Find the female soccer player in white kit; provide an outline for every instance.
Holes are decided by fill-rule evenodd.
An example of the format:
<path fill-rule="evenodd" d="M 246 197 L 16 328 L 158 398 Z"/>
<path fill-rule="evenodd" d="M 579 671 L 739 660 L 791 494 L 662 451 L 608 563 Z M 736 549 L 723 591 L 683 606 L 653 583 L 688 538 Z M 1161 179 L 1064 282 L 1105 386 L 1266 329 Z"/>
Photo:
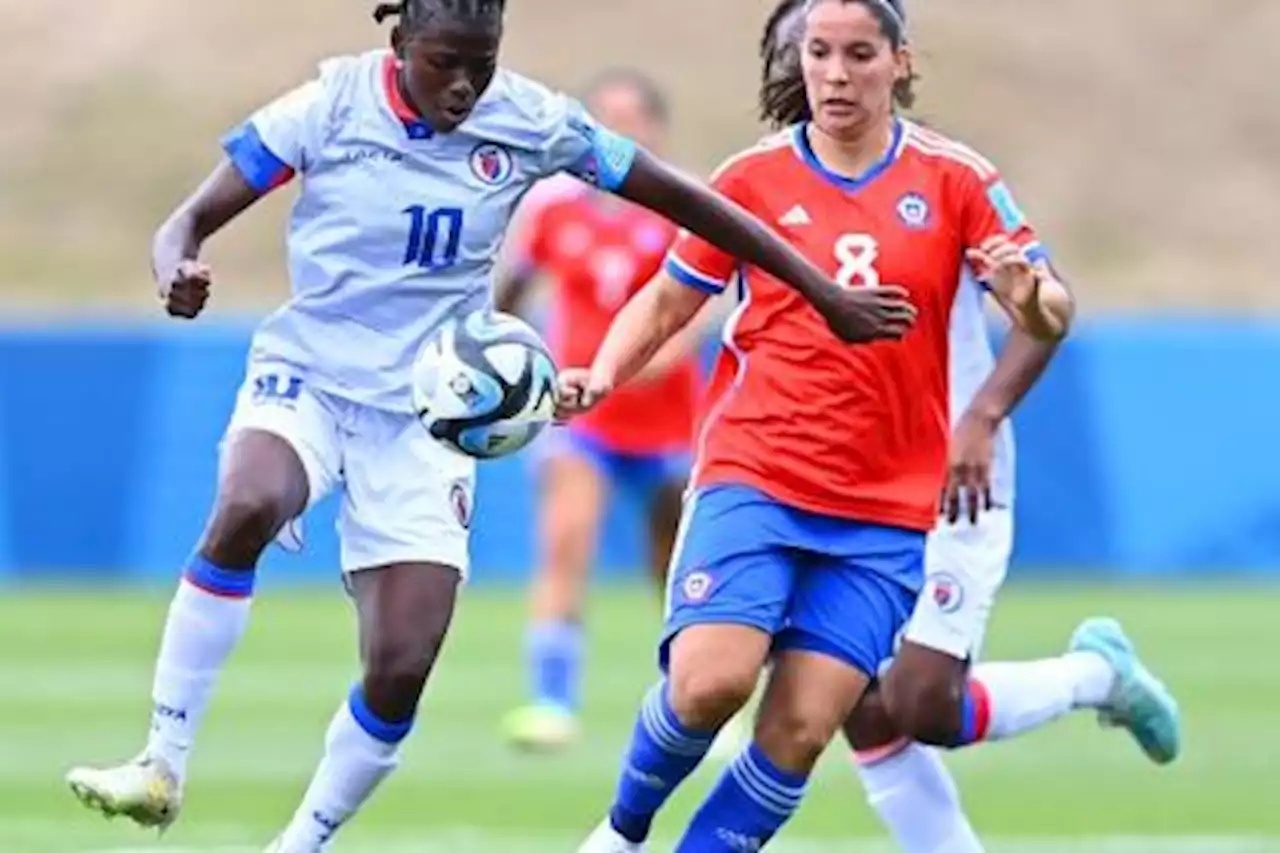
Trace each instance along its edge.
<path fill-rule="evenodd" d="M 218 674 L 247 624 L 258 558 L 273 539 L 302 544 L 293 521 L 328 492 L 340 490 L 341 562 L 358 614 L 363 675 L 332 719 L 321 764 L 295 816 L 271 849 L 291 853 L 322 850 L 395 765 L 453 613 L 458 584 L 467 571 L 474 463 L 432 441 L 409 407 L 410 366 L 425 339 L 445 320 L 489 306 L 491 269 L 513 209 L 534 181 L 563 170 L 660 213 L 787 280 L 814 305 L 837 336 L 851 343 L 901 336 L 914 311 L 894 288 L 843 292 L 757 220 L 594 122 L 577 102 L 497 66 L 504 0 L 408 0 L 378 7 L 375 18 L 398 17 L 389 49 L 326 62 L 316 78 L 262 109 L 222 140 L 226 158 L 157 233 L 152 266 L 169 314 L 195 318 L 207 301 L 212 273 L 199 259 L 203 242 L 269 191 L 301 176 L 287 240 L 293 297 L 261 325 L 253 340 L 246 379 L 225 437 L 216 504 L 170 608 L 155 673 L 150 738 L 139 757 L 115 768 L 71 770 L 67 781 L 85 805 L 150 826 L 167 827 L 178 815 L 190 748 Z"/>

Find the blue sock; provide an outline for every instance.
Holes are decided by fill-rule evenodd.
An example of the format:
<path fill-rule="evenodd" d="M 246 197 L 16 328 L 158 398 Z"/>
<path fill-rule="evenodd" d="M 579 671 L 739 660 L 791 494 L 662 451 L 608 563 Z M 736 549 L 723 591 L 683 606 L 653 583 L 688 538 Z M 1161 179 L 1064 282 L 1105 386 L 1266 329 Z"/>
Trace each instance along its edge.
<path fill-rule="evenodd" d="M 362 685 L 358 683 L 351 688 L 348 699 L 348 706 L 352 716 L 360 727 L 373 738 L 387 744 L 397 744 L 409 734 L 414 724 L 414 719 L 394 722 L 385 721 L 369 708 Z"/>
<path fill-rule="evenodd" d="M 734 760 L 693 818 L 682 840 L 675 849 L 677 853 L 733 853 L 744 850 L 759 850 L 775 835 L 799 806 L 805 792 L 807 776 L 781 771 L 753 744 Z"/>
<path fill-rule="evenodd" d="M 535 623 L 530 626 L 526 641 L 532 693 L 535 701 L 556 706 L 571 711 L 577 711 L 580 701 L 580 679 L 584 646 L 582 625 L 569 621 Z"/>
<path fill-rule="evenodd" d="M 647 838 L 654 816 L 680 783 L 694 770 L 709 749 L 714 739 L 714 732 L 691 731 L 681 723 L 670 706 L 666 681 L 652 688 L 646 696 L 637 720 L 610 817 L 613 828 L 633 843 L 641 843 Z"/>

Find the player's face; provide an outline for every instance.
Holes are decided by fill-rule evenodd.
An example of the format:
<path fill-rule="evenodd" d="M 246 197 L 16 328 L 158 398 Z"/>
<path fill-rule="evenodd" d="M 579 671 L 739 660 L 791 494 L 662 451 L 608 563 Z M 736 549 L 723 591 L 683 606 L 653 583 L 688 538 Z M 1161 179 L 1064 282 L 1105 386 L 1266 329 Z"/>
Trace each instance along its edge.
<path fill-rule="evenodd" d="M 443 28 L 412 36 L 396 47 L 405 68 L 404 85 L 413 104 L 436 130 L 446 132 L 453 130 L 469 116 L 479 98 L 489 86 L 496 72 L 501 33 L 500 29 L 457 29 Z"/>
<path fill-rule="evenodd" d="M 605 126 L 614 131 L 633 140 L 649 150 L 658 151 L 663 147 L 665 132 L 664 124 L 650 112 L 643 96 L 634 86 L 617 84 L 605 86 L 590 96 L 588 107 L 593 116 Z"/>
<path fill-rule="evenodd" d="M 802 65 L 807 94 L 815 121 L 823 131 L 837 138 L 852 139 L 870 131 L 892 114 L 894 81 L 909 74 L 909 58 L 905 48 L 895 49 L 873 12 L 861 3 L 828 0 L 813 7 L 807 17 L 801 52 Z"/>

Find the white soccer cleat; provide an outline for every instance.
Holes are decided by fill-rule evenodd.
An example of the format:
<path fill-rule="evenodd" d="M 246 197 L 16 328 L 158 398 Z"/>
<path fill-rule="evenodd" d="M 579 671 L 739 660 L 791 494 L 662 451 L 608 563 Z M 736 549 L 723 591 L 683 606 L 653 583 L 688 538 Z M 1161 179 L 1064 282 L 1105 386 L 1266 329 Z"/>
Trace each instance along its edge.
<path fill-rule="evenodd" d="M 577 853 L 643 853 L 644 845 L 640 843 L 631 842 L 616 831 L 607 817 L 579 847 Z"/>
<path fill-rule="evenodd" d="M 122 765 L 103 769 L 83 767 L 75 768 L 68 772 L 66 780 L 74 795 L 87 807 L 100 812 L 109 818 L 123 815 L 142 827 L 166 829 L 176 820 L 182 806 L 182 790 L 180 781 L 163 759 L 144 754 Z"/>

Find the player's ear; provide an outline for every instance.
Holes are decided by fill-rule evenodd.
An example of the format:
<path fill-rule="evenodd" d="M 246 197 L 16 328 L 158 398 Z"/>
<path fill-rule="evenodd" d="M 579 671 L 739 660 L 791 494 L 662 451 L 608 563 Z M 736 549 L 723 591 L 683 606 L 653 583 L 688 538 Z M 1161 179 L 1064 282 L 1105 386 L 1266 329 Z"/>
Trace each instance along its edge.
<path fill-rule="evenodd" d="M 397 23 L 392 29 L 390 35 L 390 45 L 397 59 L 404 60 L 405 41 L 402 24 Z"/>

